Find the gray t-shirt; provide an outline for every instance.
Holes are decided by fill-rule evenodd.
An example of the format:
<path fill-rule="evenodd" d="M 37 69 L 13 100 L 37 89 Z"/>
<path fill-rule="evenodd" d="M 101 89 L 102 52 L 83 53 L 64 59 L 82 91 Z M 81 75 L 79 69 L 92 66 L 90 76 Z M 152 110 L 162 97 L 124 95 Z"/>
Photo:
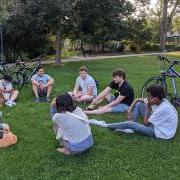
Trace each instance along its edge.
<path fill-rule="evenodd" d="M 84 79 L 83 79 L 79 76 L 76 80 L 76 85 L 77 85 L 81 88 L 82 92 L 82 94 L 85 94 L 83 95 L 87 94 L 88 88 L 93 88 L 93 94 L 91 95 L 96 96 L 97 96 L 97 89 L 95 81 L 90 75 L 86 75 L 88 76 Z"/>

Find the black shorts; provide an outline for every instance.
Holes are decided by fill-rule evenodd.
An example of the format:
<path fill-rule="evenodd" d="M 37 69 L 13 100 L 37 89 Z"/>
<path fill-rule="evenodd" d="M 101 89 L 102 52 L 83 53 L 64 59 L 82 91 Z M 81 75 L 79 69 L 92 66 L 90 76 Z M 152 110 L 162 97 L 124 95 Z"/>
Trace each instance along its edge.
<path fill-rule="evenodd" d="M 38 88 L 38 93 L 39 97 L 46 97 L 47 95 L 47 88 L 43 88 L 43 89 Z"/>

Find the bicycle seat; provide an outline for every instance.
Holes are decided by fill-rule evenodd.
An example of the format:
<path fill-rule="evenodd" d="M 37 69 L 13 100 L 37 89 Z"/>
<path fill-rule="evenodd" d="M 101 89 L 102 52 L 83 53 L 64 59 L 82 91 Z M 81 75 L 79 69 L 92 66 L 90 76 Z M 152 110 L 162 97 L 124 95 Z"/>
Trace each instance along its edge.
<path fill-rule="evenodd" d="M 173 60 L 173 64 L 178 65 L 180 65 L 180 61 L 175 60 L 174 62 Z"/>

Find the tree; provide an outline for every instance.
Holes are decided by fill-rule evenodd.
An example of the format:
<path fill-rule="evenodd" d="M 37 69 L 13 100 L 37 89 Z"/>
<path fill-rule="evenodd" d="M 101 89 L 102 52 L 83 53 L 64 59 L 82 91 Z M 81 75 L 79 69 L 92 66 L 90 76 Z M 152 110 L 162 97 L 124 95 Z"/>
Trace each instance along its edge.
<path fill-rule="evenodd" d="M 70 28 L 71 21 L 72 7 L 71 7 L 73 0 L 66 1 L 60 0 L 56 0 L 52 1 L 52 0 L 47 1 L 41 0 L 35 1 L 37 0 L 14 0 L 11 4 L 8 9 L 9 13 L 9 17 L 6 23 L 6 42 L 8 52 L 13 51 L 13 53 L 8 53 L 8 57 L 15 53 L 19 55 L 21 54 L 21 51 L 28 53 L 30 58 L 35 57 L 42 53 L 49 45 L 48 35 L 52 34 L 56 36 L 56 41 L 55 45 L 56 49 L 56 63 L 61 63 L 61 49 L 62 39 L 67 36 Z M 9 57 L 11 59 L 15 58 Z"/>
<path fill-rule="evenodd" d="M 118 40 L 122 39 L 122 37 L 126 36 L 126 31 L 124 31 L 127 26 L 127 18 L 131 15 L 133 11 L 133 7 L 131 3 L 127 1 L 121 0 L 103 0 L 105 1 L 97 0 L 80 0 L 76 5 L 76 10 L 78 10 L 79 18 L 77 21 L 78 27 L 77 33 L 78 35 L 81 39 L 83 43 L 87 43 L 93 45 L 99 45 L 101 44 L 103 48 L 104 43 L 109 40 Z"/>
<path fill-rule="evenodd" d="M 161 22 L 160 31 L 161 32 L 160 37 L 160 48 L 163 52 L 165 50 L 166 42 L 166 38 L 168 29 L 170 30 L 172 22 L 172 20 L 177 11 L 177 8 L 179 11 L 180 5 L 180 1 L 178 0 L 163 0 L 163 9 Z"/>

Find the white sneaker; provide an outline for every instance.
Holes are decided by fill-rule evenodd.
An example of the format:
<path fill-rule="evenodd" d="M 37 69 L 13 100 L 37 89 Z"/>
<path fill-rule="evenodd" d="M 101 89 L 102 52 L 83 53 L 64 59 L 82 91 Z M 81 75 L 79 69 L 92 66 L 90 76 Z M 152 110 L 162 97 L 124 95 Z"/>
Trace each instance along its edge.
<path fill-rule="evenodd" d="M 119 133 L 121 134 L 124 133 L 130 134 L 135 133 L 132 129 L 117 129 L 113 131 Z"/>
<path fill-rule="evenodd" d="M 11 101 L 12 105 L 15 106 L 17 104 L 13 101 Z"/>
<path fill-rule="evenodd" d="M 10 107 L 12 107 L 13 106 L 11 101 L 7 101 L 5 104 Z"/>
<path fill-rule="evenodd" d="M 90 119 L 89 122 L 90 124 L 102 127 L 108 127 L 108 123 L 107 125 L 105 121 L 99 121 L 95 119 Z"/>

